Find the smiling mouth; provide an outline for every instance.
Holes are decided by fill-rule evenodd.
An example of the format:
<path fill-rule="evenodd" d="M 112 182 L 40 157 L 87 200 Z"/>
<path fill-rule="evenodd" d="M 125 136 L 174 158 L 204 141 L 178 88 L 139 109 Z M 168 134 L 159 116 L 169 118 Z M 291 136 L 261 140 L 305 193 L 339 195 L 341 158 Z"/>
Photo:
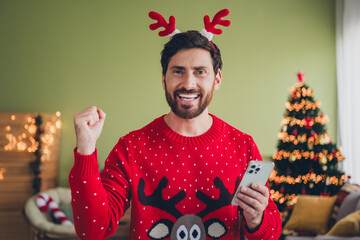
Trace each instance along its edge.
<path fill-rule="evenodd" d="M 200 94 L 180 94 L 176 95 L 182 100 L 187 101 L 192 101 L 197 99 L 198 97 L 199 99 Z"/>

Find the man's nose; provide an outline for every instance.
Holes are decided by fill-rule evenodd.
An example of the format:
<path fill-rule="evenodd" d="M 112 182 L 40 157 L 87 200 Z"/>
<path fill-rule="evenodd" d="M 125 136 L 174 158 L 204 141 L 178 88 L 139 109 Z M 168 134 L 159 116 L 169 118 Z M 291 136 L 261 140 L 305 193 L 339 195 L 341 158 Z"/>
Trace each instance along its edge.
<path fill-rule="evenodd" d="M 183 81 L 184 88 L 188 89 L 192 89 L 195 88 L 196 84 L 196 80 L 195 76 L 191 73 L 186 73 L 184 79 L 184 83 Z"/>

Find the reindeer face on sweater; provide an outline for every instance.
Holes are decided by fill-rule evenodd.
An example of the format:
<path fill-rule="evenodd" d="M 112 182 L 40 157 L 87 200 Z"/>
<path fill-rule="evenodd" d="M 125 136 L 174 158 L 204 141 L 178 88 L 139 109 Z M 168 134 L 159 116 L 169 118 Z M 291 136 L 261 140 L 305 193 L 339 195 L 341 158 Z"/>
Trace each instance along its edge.
<path fill-rule="evenodd" d="M 138 194 L 140 202 L 144 205 L 154 207 L 169 213 L 177 219 L 175 223 L 168 219 L 161 219 L 153 224 L 147 235 L 151 240 L 161 240 L 170 237 L 171 240 L 205 240 L 207 236 L 212 239 L 219 239 L 224 236 L 227 232 L 224 222 L 217 218 L 213 218 L 203 222 L 203 217 L 216 210 L 231 204 L 232 196 L 219 178 L 215 178 L 214 181 L 215 186 L 220 190 L 220 195 L 218 199 L 213 199 L 200 191 L 197 191 L 196 196 L 198 199 L 206 204 L 206 208 L 196 214 L 190 214 L 184 215 L 174 206 L 186 197 L 185 191 L 182 190 L 170 199 L 166 200 L 162 198 L 162 190 L 167 186 L 168 182 L 167 178 L 163 177 L 160 181 L 158 186 L 151 195 L 147 196 L 145 194 L 145 183 L 143 179 L 140 179 L 138 187 Z M 239 179 L 236 180 L 236 186 L 239 182 Z"/>

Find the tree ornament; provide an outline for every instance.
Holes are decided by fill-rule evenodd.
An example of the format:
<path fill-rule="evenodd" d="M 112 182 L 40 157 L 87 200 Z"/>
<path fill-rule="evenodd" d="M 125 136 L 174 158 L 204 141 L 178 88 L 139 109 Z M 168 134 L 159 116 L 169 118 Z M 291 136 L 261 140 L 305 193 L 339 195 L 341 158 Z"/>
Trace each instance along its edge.
<path fill-rule="evenodd" d="M 308 148 L 309 150 L 313 150 L 313 144 L 312 143 L 308 143 Z"/>
<path fill-rule="evenodd" d="M 286 203 L 287 206 L 291 206 L 294 205 L 293 201 L 292 200 L 288 200 Z"/>
<path fill-rule="evenodd" d="M 327 171 L 328 168 L 327 165 L 323 165 L 322 167 L 323 171 Z"/>
<path fill-rule="evenodd" d="M 301 194 L 306 195 L 307 192 L 304 188 L 301 192 Z"/>
<path fill-rule="evenodd" d="M 296 161 L 296 156 L 295 155 L 291 155 L 289 159 L 290 162 L 292 162 Z"/>
<path fill-rule="evenodd" d="M 326 134 L 324 138 L 324 143 L 327 144 L 330 142 L 330 139 L 328 135 Z"/>
<path fill-rule="evenodd" d="M 312 182 L 309 184 L 309 188 L 312 189 L 314 187 L 314 183 Z"/>
<path fill-rule="evenodd" d="M 322 157 L 319 159 L 319 163 L 323 165 L 326 165 L 327 163 L 327 158 L 326 157 Z"/>
<path fill-rule="evenodd" d="M 306 122 L 306 126 L 305 124 L 306 129 L 311 129 L 311 126 L 312 118 L 308 117 L 305 117 L 304 119 Z"/>
<path fill-rule="evenodd" d="M 283 127 L 283 131 L 286 132 L 287 130 L 287 125 L 284 125 Z"/>
<path fill-rule="evenodd" d="M 298 73 L 296 75 L 298 79 L 298 80 L 300 83 L 304 82 L 305 75 L 302 71 L 301 68 Z"/>
<path fill-rule="evenodd" d="M 325 144 L 325 140 L 322 136 L 319 140 L 320 145 L 324 145 Z"/>
<path fill-rule="evenodd" d="M 321 192 L 320 195 L 321 196 L 325 197 L 329 197 L 330 196 L 330 192 L 323 191 L 325 192 Z"/>
<path fill-rule="evenodd" d="M 292 134 L 295 136 L 297 136 L 298 132 L 296 128 L 295 130 L 293 130 Z"/>

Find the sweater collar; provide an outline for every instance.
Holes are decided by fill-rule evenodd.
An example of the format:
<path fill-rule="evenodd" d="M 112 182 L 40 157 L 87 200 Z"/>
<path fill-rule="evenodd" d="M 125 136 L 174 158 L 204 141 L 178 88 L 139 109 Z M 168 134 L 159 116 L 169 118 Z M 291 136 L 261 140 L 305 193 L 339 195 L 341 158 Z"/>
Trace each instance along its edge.
<path fill-rule="evenodd" d="M 164 115 L 154 120 L 155 127 L 168 138 L 172 141 L 184 145 L 201 145 L 215 141 L 216 139 L 220 134 L 223 127 L 223 121 L 215 116 L 211 114 L 209 115 L 213 118 L 213 122 L 211 127 L 208 131 L 201 135 L 193 137 L 184 136 L 179 134 L 174 131 L 168 126 L 164 120 Z"/>

